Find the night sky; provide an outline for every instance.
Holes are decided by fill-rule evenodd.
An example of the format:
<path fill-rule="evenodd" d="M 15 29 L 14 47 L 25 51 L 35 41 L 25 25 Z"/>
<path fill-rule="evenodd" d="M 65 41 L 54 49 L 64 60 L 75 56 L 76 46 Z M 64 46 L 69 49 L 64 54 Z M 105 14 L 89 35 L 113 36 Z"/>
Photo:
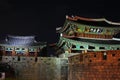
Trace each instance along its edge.
<path fill-rule="evenodd" d="M 33 0 L 0 0 L 0 38 L 4 38 L 2 37 L 8 34 L 15 35 L 36 35 L 38 38 L 35 39 L 42 41 L 45 41 L 49 43 L 53 43 L 57 41 L 58 40 L 58 36 L 56 34 L 56 27 L 60 27 L 63 26 L 65 20 L 65 16 L 67 15 L 71 16 L 72 15 L 76 15 L 86 17 L 97 18 L 104 17 L 112 21 L 119 21 L 120 23 L 120 7 L 119 2 L 108 1 L 102 0 L 84 0 L 74 1 L 76 0 L 70 1 L 54 1 L 54 2 L 50 0 L 51 1 L 45 1 L 37 0 L 39 1 Z"/>

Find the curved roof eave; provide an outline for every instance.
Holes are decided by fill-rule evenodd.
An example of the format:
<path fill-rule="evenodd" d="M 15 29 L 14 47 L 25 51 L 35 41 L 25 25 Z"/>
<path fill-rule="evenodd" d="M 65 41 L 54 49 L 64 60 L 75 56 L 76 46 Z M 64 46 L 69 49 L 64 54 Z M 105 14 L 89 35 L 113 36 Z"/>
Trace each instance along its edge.
<path fill-rule="evenodd" d="M 42 46 L 46 45 L 46 42 L 35 42 L 28 44 L 12 44 L 7 41 L 3 40 L 5 41 L 0 41 L 0 47 L 1 45 L 4 46 L 18 46 L 25 47 L 38 46 Z"/>
<path fill-rule="evenodd" d="M 119 45 L 120 43 L 120 41 L 116 40 L 112 39 L 114 40 L 110 39 L 112 40 L 98 40 L 94 39 L 80 38 L 75 38 L 77 39 L 73 38 L 68 38 L 70 39 L 63 37 L 62 36 L 63 39 L 69 41 L 79 43 L 81 44 L 81 41 L 83 43 L 87 43 L 98 44 L 102 44 L 115 45 Z"/>
<path fill-rule="evenodd" d="M 104 22 L 110 25 L 116 26 L 120 26 L 120 22 L 114 22 L 110 21 L 105 18 L 88 18 L 76 16 L 71 16 L 73 17 L 66 16 L 66 19 L 74 21 L 80 20 L 84 21 L 93 22 Z M 56 32 L 59 33 L 64 31 L 68 26 L 63 26 L 65 27 L 60 27 L 56 28 Z"/>
<path fill-rule="evenodd" d="M 76 16 L 71 16 L 73 17 L 66 16 L 66 20 L 67 19 L 75 21 L 79 20 L 88 21 L 101 22 L 103 21 L 109 24 L 114 25 L 120 25 L 120 22 L 114 22 L 110 21 L 105 18 L 88 18 Z"/>

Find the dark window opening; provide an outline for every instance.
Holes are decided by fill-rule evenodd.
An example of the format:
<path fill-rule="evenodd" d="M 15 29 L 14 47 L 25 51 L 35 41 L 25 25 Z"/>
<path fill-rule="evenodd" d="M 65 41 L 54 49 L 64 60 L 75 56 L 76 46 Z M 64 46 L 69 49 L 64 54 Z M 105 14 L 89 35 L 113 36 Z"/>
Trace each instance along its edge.
<path fill-rule="evenodd" d="M 80 48 L 85 48 L 82 46 L 80 46 Z"/>
<path fill-rule="evenodd" d="M 20 61 L 20 56 L 18 56 L 18 61 Z"/>
<path fill-rule="evenodd" d="M 12 48 L 9 49 L 12 50 Z"/>
<path fill-rule="evenodd" d="M 92 60 L 89 60 L 89 62 L 92 62 Z"/>
<path fill-rule="evenodd" d="M 19 48 L 16 48 L 16 50 L 19 50 Z"/>
<path fill-rule="evenodd" d="M 113 58 L 115 55 L 116 54 L 112 54 Z"/>
<path fill-rule="evenodd" d="M 120 48 L 117 48 L 117 50 L 120 50 Z"/>
<path fill-rule="evenodd" d="M 117 60 L 120 61 L 120 59 Z"/>
<path fill-rule="evenodd" d="M 35 58 L 35 62 L 37 62 L 37 60 L 39 59 Z"/>
<path fill-rule="evenodd" d="M 15 58 L 12 59 L 15 60 Z"/>
<path fill-rule="evenodd" d="M 94 54 L 94 57 L 96 57 L 96 54 Z"/>
<path fill-rule="evenodd" d="M 93 46 L 89 46 L 88 49 L 95 49 L 95 47 Z"/>
<path fill-rule="evenodd" d="M 105 49 L 105 47 L 99 47 L 99 49 Z"/>
<path fill-rule="evenodd" d="M 22 50 L 25 50 L 23 47 Z"/>
<path fill-rule="evenodd" d="M 76 48 L 76 45 L 72 45 L 72 48 Z"/>

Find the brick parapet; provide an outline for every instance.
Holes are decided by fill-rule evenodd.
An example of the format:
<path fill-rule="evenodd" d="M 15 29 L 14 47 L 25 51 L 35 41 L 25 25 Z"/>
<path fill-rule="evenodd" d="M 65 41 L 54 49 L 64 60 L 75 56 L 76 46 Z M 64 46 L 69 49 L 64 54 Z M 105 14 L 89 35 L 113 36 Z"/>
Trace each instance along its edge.
<path fill-rule="evenodd" d="M 120 65 L 120 50 L 115 50 L 117 51 L 110 51 L 94 52 L 88 52 L 90 53 L 76 55 L 69 58 L 69 80 L 120 80 L 120 67 L 119 69 Z M 103 59 L 104 53 L 106 53 L 107 58 Z M 96 57 L 95 55 L 96 53 Z"/>

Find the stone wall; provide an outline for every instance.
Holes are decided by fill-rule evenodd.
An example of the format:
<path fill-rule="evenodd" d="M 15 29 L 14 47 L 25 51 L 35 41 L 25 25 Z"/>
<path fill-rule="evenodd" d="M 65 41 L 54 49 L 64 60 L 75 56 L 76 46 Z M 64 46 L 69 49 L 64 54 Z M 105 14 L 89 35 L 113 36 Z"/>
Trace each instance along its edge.
<path fill-rule="evenodd" d="M 20 57 L 19 60 L 17 56 L 3 56 L 2 61 L 7 63 L 11 65 L 15 70 L 17 80 L 67 80 L 68 75 L 67 77 L 68 67 L 67 65 L 68 61 L 66 57 L 66 59 L 64 58 L 47 57 L 36 57 L 38 58 L 32 57 Z"/>

